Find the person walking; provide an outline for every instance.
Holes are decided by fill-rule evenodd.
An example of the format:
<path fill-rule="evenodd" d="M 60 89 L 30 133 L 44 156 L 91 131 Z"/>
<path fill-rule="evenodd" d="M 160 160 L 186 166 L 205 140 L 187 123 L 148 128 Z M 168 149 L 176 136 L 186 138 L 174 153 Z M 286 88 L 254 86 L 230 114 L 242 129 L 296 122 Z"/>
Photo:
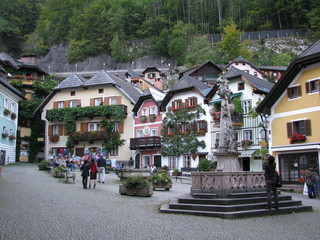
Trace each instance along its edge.
<path fill-rule="evenodd" d="M 87 160 L 85 160 L 83 164 L 82 166 L 81 164 L 80 170 L 82 171 L 81 176 L 82 176 L 82 180 L 83 188 L 86 189 L 87 189 L 87 185 L 88 179 L 90 168 L 89 161 Z"/>
<path fill-rule="evenodd" d="M 313 168 L 309 168 L 309 169 L 306 175 L 306 184 L 308 188 L 308 197 L 310 198 L 314 198 L 316 197 L 315 192 L 315 184 L 316 184 L 318 180 L 318 176 L 316 172 L 315 172 Z"/>
<path fill-rule="evenodd" d="M 92 180 L 94 181 L 93 189 L 95 189 L 96 185 L 96 182 L 98 170 L 97 165 L 94 158 L 91 159 L 90 168 L 90 178 L 89 189 L 91 188 Z"/>
<path fill-rule="evenodd" d="M 97 162 L 98 166 L 99 173 L 98 182 L 103 183 L 105 182 L 105 172 L 107 164 L 106 159 L 105 160 L 101 154 L 100 155 L 100 156 Z"/>
<path fill-rule="evenodd" d="M 267 200 L 268 204 L 267 207 L 270 211 L 271 209 L 271 191 L 273 192 L 274 198 L 274 203 L 275 205 L 273 207 L 278 210 L 279 209 L 278 200 L 278 194 L 276 184 L 277 174 L 275 168 L 276 170 L 276 166 L 275 159 L 272 155 L 268 154 L 267 154 L 265 158 L 266 162 L 263 164 L 263 168 L 265 171 L 265 176 L 267 195 Z"/>

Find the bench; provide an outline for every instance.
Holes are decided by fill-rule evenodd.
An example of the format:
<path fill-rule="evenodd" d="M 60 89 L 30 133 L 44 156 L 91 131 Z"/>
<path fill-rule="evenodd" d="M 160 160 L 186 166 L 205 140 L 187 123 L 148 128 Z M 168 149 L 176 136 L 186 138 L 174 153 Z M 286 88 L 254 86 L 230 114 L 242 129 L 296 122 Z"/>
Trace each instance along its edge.
<path fill-rule="evenodd" d="M 191 173 L 189 172 L 182 172 L 181 176 L 176 176 L 176 183 L 179 178 L 182 184 L 182 180 L 190 180 L 191 181 L 192 180 L 191 175 Z"/>

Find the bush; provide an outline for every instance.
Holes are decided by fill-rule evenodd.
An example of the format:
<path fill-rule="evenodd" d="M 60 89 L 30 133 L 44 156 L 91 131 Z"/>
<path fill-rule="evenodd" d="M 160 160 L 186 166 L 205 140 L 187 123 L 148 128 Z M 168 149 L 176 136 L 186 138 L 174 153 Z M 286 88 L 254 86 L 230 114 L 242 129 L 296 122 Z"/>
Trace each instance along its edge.
<path fill-rule="evenodd" d="M 50 167 L 51 163 L 51 162 L 47 160 L 43 160 L 39 162 L 38 165 L 39 169 L 42 170 L 46 170 L 49 165 Z"/>
<path fill-rule="evenodd" d="M 141 176 L 133 176 L 131 177 L 127 177 L 124 182 L 124 186 L 128 189 L 141 189 L 146 187 L 150 185 L 147 179 L 146 179 Z"/>
<path fill-rule="evenodd" d="M 212 162 L 205 158 L 201 158 L 197 167 L 199 172 L 205 171 L 209 171 L 213 169 L 216 169 L 217 165 L 217 162 Z"/>
<path fill-rule="evenodd" d="M 152 183 L 164 185 L 168 183 L 171 183 L 171 178 L 169 176 L 160 174 L 154 174 L 156 175 L 151 175 L 148 179 L 148 181 Z"/>

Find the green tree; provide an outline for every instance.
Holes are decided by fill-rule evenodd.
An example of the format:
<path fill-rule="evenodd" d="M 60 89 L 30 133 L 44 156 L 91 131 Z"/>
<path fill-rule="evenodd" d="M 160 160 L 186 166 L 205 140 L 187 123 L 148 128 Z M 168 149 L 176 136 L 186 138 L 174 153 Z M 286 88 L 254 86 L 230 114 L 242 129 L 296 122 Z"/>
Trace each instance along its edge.
<path fill-rule="evenodd" d="M 238 57 L 239 56 L 241 56 L 249 60 L 251 59 L 251 55 L 253 54 L 246 49 L 247 42 L 245 41 L 241 41 L 241 36 L 243 33 L 243 31 L 238 30 L 236 25 L 234 24 L 236 23 L 231 22 L 230 24 L 225 27 L 224 28 L 224 32 L 222 35 L 222 40 L 216 44 L 220 51 L 222 55 L 222 56 L 226 62 L 234 59 Z"/>
<path fill-rule="evenodd" d="M 205 148 L 206 146 L 205 141 L 199 141 L 195 133 L 195 125 L 201 114 L 206 115 L 204 110 L 199 104 L 192 113 L 188 111 L 185 106 L 173 111 L 170 106 L 165 117 L 162 122 L 162 128 L 161 132 L 162 136 L 161 141 L 161 152 L 163 156 L 173 156 L 178 159 L 183 154 L 196 154 L 199 147 Z M 190 131 L 186 134 L 180 132 L 181 123 L 189 122 Z M 167 131 L 170 127 L 173 135 L 167 136 Z"/>

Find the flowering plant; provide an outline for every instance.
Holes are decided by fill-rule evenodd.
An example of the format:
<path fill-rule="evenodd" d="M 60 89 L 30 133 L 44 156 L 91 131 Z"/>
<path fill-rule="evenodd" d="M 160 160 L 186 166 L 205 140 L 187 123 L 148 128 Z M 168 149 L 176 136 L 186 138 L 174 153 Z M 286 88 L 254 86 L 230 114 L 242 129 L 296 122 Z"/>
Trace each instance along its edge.
<path fill-rule="evenodd" d="M 169 136 L 173 136 L 175 134 L 173 133 L 168 133 L 165 135 Z"/>
<path fill-rule="evenodd" d="M 212 115 L 214 120 L 220 120 L 221 115 L 221 111 L 217 112 L 212 112 L 211 115 Z"/>
<path fill-rule="evenodd" d="M 6 115 L 10 114 L 10 110 L 9 110 L 5 108 L 4 109 L 4 115 Z"/>
<path fill-rule="evenodd" d="M 245 149 L 253 144 L 254 143 L 250 140 L 242 140 L 241 142 L 241 146 L 244 150 Z"/>
<path fill-rule="evenodd" d="M 290 138 L 290 144 L 292 144 L 296 142 L 304 142 L 306 140 L 306 136 L 298 133 L 294 133 Z"/>

